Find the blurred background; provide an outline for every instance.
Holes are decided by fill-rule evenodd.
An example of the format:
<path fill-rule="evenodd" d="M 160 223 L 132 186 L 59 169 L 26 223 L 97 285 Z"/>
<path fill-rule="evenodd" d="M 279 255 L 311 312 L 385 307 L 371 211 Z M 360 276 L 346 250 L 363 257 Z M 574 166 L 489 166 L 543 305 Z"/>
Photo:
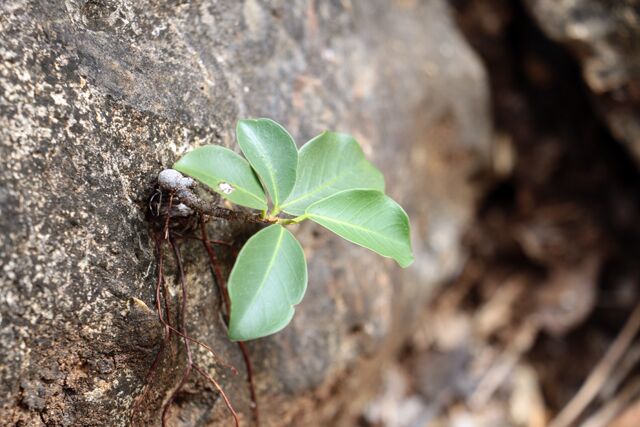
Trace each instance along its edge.
<path fill-rule="evenodd" d="M 309 290 L 291 325 L 276 335 L 249 343 L 262 426 L 463 427 L 640 427 L 640 3 L 636 0 L 243 0 L 69 0 L 64 2 L 5 0 L 0 3 L 0 311 L 0 426 L 92 426 L 159 425 L 163 402 L 176 386 L 186 360 L 178 341 L 159 360 L 155 376 L 146 377 L 163 340 L 155 309 L 155 279 L 159 268 L 145 215 L 158 173 L 191 148 L 209 143 L 237 149 L 234 131 L 237 118 L 270 117 L 286 126 L 299 145 L 326 129 L 353 134 L 387 179 L 387 192 L 407 210 L 411 220 L 416 263 L 407 270 L 306 223 L 295 229 L 309 262 Z M 241 372 L 234 376 L 206 351 L 196 349 L 197 362 L 221 383 L 245 426 L 254 425 L 241 352 L 228 340 L 208 257 L 197 240 L 183 239 L 182 246 L 189 293 L 188 330 Z M 192 375 L 169 409 L 169 426 L 230 426 L 231 420 L 222 399 L 206 380 Z M 256 229 L 254 225 L 211 220 L 207 226 L 212 238 L 233 242 L 237 249 Z M 235 251 L 217 248 L 223 274 L 230 272 Z M 146 385 L 153 391 L 132 418 L 132 406 Z M 166 277 L 174 277 L 176 265 L 170 260 L 164 265 Z"/>
<path fill-rule="evenodd" d="M 492 169 L 487 180 L 462 241 L 466 257 L 459 272 L 436 292 L 418 327 L 392 366 L 386 371 L 383 389 L 364 413 L 361 426 L 603 426 L 628 427 L 640 425 L 640 342 L 636 334 L 640 325 L 639 286 L 640 272 L 639 221 L 640 77 L 638 65 L 640 60 L 639 3 L 631 1 L 516 1 L 482 0 L 451 2 L 454 22 L 487 71 L 493 128 Z"/>

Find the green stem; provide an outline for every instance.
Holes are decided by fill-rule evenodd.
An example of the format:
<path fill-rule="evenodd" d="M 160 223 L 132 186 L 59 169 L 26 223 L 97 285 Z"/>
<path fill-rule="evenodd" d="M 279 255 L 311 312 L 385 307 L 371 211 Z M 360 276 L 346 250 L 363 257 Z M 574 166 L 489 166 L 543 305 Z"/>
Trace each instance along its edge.
<path fill-rule="evenodd" d="M 272 211 L 270 212 L 269 216 L 274 217 L 278 215 L 281 211 L 280 207 L 276 206 L 274 206 Z"/>
<path fill-rule="evenodd" d="M 283 225 L 296 224 L 301 222 L 307 219 L 307 215 L 305 214 L 300 216 L 299 216 L 292 219 L 287 219 L 279 218 L 277 219 L 277 223 Z"/>

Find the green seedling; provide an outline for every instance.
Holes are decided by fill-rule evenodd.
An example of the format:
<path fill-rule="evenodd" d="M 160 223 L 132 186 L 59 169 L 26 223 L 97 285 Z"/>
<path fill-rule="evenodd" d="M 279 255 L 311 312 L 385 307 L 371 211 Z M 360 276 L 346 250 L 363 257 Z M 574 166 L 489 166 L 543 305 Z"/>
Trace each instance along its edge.
<path fill-rule="evenodd" d="M 301 245 L 286 227 L 307 220 L 311 220 L 351 242 L 393 259 L 404 269 L 413 262 L 408 215 L 400 206 L 384 193 L 384 179 L 382 173 L 366 159 L 357 141 L 349 135 L 325 132 L 310 140 L 298 150 L 293 139 L 281 125 L 269 119 L 239 120 L 237 127 L 237 141 L 245 158 L 224 147 L 210 145 L 194 148 L 173 165 L 174 169 L 202 183 L 231 203 L 260 211 L 259 220 L 270 225 L 253 235 L 240 250 L 227 284 L 231 307 L 228 333 L 231 340 L 244 341 L 263 337 L 280 331 L 292 320 L 295 306 L 302 300 L 307 286 L 307 265 Z"/>

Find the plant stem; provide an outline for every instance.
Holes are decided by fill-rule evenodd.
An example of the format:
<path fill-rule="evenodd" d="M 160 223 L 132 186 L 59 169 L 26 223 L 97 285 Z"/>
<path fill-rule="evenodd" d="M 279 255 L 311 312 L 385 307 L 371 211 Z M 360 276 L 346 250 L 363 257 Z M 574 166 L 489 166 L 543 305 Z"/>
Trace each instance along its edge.
<path fill-rule="evenodd" d="M 248 213 L 231 210 L 219 206 L 214 203 L 204 200 L 194 193 L 196 183 L 193 179 L 184 177 L 177 171 L 170 169 L 166 169 L 159 174 L 158 183 L 159 187 L 164 191 L 170 194 L 171 199 L 175 196 L 185 206 L 198 213 L 203 214 L 222 219 L 245 222 L 262 223 L 271 223 L 276 222 L 265 217 L 266 210 L 260 214 L 256 213 Z M 173 179 L 169 182 L 161 177 L 166 172 L 172 172 Z M 168 235 L 165 234 L 164 238 L 167 239 Z M 176 175 L 181 178 L 176 180 Z"/>
<path fill-rule="evenodd" d="M 274 220 L 268 217 L 264 217 L 260 214 L 248 213 L 232 210 L 218 206 L 208 206 L 208 210 L 198 210 L 200 212 L 213 217 L 232 221 L 258 223 L 269 224 L 275 222 Z"/>
<path fill-rule="evenodd" d="M 278 215 L 281 211 L 280 207 L 276 206 L 275 205 L 269 216 L 274 217 Z"/>
<path fill-rule="evenodd" d="M 307 219 L 309 217 L 305 214 L 291 219 L 278 218 L 276 219 L 276 223 L 283 225 L 296 224 L 301 222 Z"/>

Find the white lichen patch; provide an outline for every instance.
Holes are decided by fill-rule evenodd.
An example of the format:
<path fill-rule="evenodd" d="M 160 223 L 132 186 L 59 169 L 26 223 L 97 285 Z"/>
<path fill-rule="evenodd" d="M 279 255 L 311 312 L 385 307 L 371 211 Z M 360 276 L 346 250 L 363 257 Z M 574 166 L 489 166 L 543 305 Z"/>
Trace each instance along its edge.
<path fill-rule="evenodd" d="M 85 399 L 89 402 L 99 402 L 106 394 L 109 391 L 113 388 L 117 387 L 118 383 L 117 379 L 111 382 L 109 382 L 100 379 L 95 382 L 95 387 L 91 390 L 83 394 Z"/>
<path fill-rule="evenodd" d="M 218 185 L 219 190 L 223 193 L 226 194 L 231 194 L 235 189 L 228 183 L 224 182 L 220 182 Z"/>

